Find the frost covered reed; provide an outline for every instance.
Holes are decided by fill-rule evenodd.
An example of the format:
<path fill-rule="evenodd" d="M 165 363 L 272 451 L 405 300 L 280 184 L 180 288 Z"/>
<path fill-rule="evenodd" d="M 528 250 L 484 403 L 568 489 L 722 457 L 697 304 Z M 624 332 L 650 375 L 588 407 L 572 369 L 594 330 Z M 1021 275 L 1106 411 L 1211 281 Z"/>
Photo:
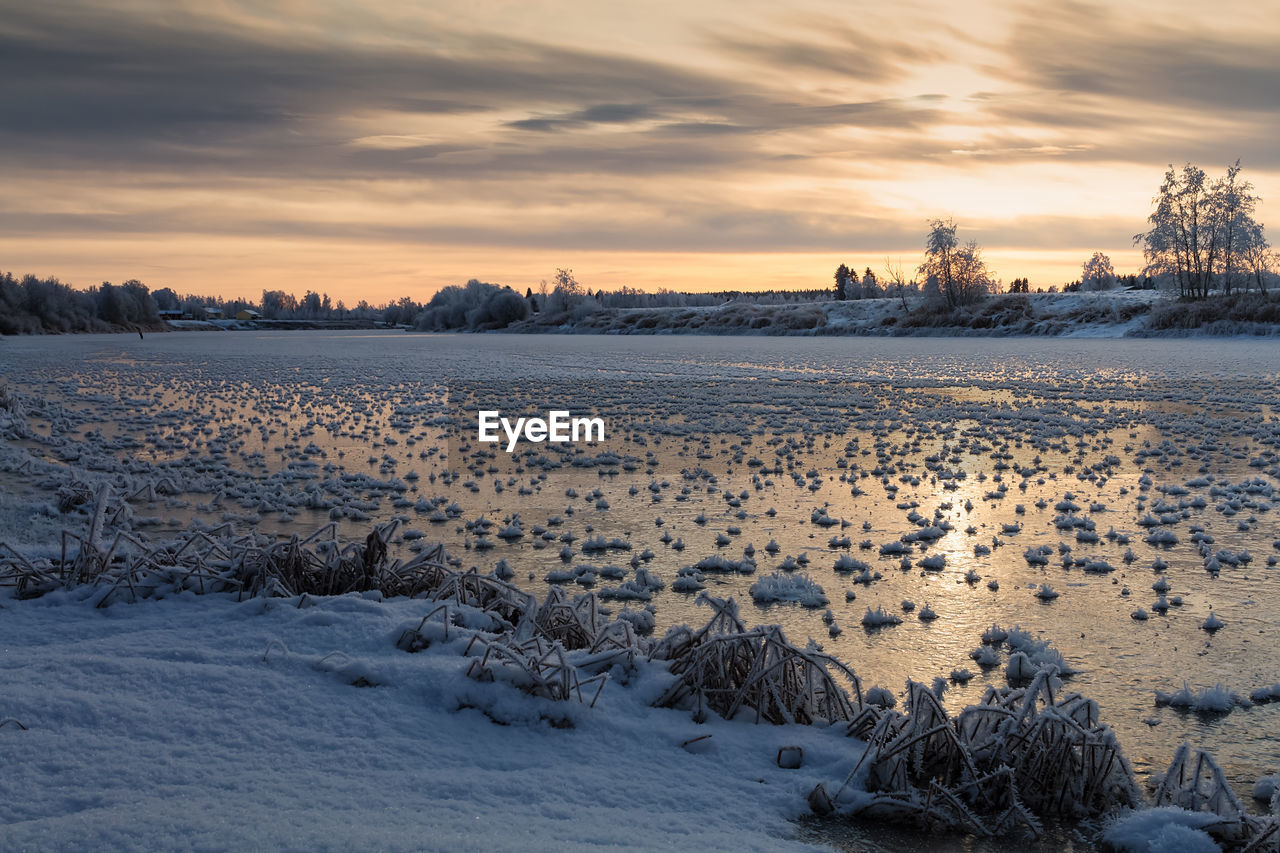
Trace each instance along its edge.
<path fill-rule="evenodd" d="M 861 684 L 855 673 L 841 662 L 812 648 L 803 650 L 789 643 L 778 625 L 746 629 L 739 616 L 736 603 L 702 594 L 697 601 L 715 611 L 705 627 L 695 632 L 684 626 L 672 629 L 652 652 L 653 659 L 670 660 L 670 673 L 680 676 L 655 704 L 666 707 L 692 707 L 696 719 L 705 719 L 708 709 L 729 720 L 744 712 L 756 721 L 780 724 L 849 721 L 862 706 Z"/>
<path fill-rule="evenodd" d="M 1250 851 L 1272 851 L 1280 847 L 1280 801 L 1273 794 L 1268 815 L 1249 814 L 1231 788 L 1224 774 L 1211 755 L 1202 750 L 1193 750 L 1185 741 L 1177 751 L 1168 770 L 1160 776 L 1153 798 L 1156 809 L 1170 807 L 1209 816 L 1210 820 L 1200 823 L 1198 829 L 1206 834 L 1223 849 Z"/>
<path fill-rule="evenodd" d="M 818 814 L 873 815 L 988 836 L 1024 829 L 1034 835 L 1041 833 L 1040 819 L 1049 816 L 1093 817 L 1119 807 L 1139 805 L 1142 798 L 1112 730 L 1098 721 L 1098 705 L 1076 693 L 1060 693 L 1055 669 L 1046 666 L 1026 688 L 989 688 L 980 703 L 967 708 L 954 718 L 948 715 L 935 692 L 922 684 L 908 681 L 906 713 L 868 705 L 850 725 L 850 734 L 867 740 L 868 748 L 833 795 L 821 784 L 810 794 L 810 804 Z"/>
<path fill-rule="evenodd" d="M 187 591 L 198 593 L 231 592 L 243 597 L 287 597 L 375 591 L 387 596 L 417 596 L 436 589 L 455 574 L 446 565 L 442 546 L 424 549 L 407 561 L 390 558 L 387 546 L 399 522 L 376 525 L 362 542 L 340 540 L 335 523 L 329 523 L 309 535 L 264 542 L 262 536 L 234 536 L 228 524 L 211 531 L 188 531 L 172 542 L 154 543 L 122 530 L 108 541 L 104 532 L 112 522 L 108 517 L 112 504 L 109 486 L 100 487 L 88 529 L 84 535 L 64 532 L 58 559 L 29 559 L 8 545 L 0 543 L 0 587 L 11 586 L 17 598 L 35 598 L 58 589 L 91 586 L 98 606 Z"/>

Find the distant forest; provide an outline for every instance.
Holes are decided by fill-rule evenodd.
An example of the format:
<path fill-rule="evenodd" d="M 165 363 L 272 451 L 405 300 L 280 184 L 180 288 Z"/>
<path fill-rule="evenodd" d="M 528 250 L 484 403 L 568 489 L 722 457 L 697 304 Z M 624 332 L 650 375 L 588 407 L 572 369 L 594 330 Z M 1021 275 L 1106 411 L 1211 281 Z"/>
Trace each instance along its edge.
<path fill-rule="evenodd" d="M 281 290 L 265 290 L 260 301 L 180 294 L 167 287 L 153 291 L 136 279 L 117 285 L 108 282 L 82 291 L 56 279 L 0 272 L 0 335 L 165 330 L 167 319 L 232 322 L 243 309 L 257 312 L 264 321 L 345 322 L 433 331 L 481 331 L 503 328 L 517 321 L 532 319 L 558 324 L 576 321 L 596 311 L 629 308 L 680 307 L 708 307 L 733 302 L 767 305 L 795 304 L 832 298 L 828 289 L 787 291 L 688 293 L 660 290 L 656 294 L 626 287 L 610 292 L 590 292 L 577 283 L 570 270 L 557 270 L 553 286 L 544 282 L 537 292 L 530 288 L 522 295 L 508 287 L 472 280 L 463 285 L 445 287 L 424 304 L 407 297 L 376 306 L 362 300 L 352 308 L 326 294 L 307 291 L 301 298 Z"/>
<path fill-rule="evenodd" d="M 615 291 L 589 290 L 578 283 L 569 269 L 558 269 L 552 281 L 522 294 L 508 287 L 472 279 L 463 285 L 445 287 L 423 304 L 407 297 L 377 306 L 362 301 L 352 308 L 325 295 L 309 291 L 301 298 L 281 290 L 264 291 L 260 301 L 179 294 L 166 287 L 153 292 L 136 279 L 116 286 L 107 282 L 83 291 L 53 279 L 0 273 L 0 335 L 87 332 L 148 332 L 169 329 L 168 320 L 187 320 L 236 326 L 238 313 L 247 309 L 261 316 L 254 324 L 286 328 L 334 325 L 412 329 L 425 332 L 490 331 L 516 326 L 521 332 L 562 328 L 595 328 L 603 318 L 625 318 L 640 310 L 738 306 L 748 309 L 807 305 L 834 300 L 883 299 L 897 302 L 911 296 L 913 311 L 949 309 L 935 278 L 905 281 L 886 276 L 876 286 L 873 272 L 859 278 L 842 265 L 833 288 L 782 291 L 687 293 L 665 290 L 649 293 L 626 286 Z M 1072 282 L 1060 289 L 1177 289 L 1174 277 L 1107 276 L 1105 281 Z M 1015 279 L 1008 287 L 983 288 L 982 293 L 1028 293 L 1027 279 Z M 1264 293 L 1274 274 L 1268 273 L 1255 286 Z M 1086 267 L 1105 260 L 1105 256 L 1095 256 Z"/>
<path fill-rule="evenodd" d="M 0 334 L 20 334 L 152 330 L 162 329 L 164 325 L 159 316 L 155 298 L 141 282 L 131 280 L 118 286 L 105 282 L 99 287 L 81 290 L 62 283 L 57 278 L 41 279 L 29 274 L 17 280 L 11 273 L 0 273 Z"/>

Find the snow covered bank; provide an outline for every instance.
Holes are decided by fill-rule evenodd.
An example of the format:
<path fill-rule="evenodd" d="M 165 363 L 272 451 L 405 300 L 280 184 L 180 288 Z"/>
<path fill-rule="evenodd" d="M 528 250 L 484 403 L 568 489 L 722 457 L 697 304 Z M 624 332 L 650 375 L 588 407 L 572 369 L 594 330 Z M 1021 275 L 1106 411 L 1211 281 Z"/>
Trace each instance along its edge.
<path fill-rule="evenodd" d="M 699 726 L 683 711 L 650 708 L 648 703 L 664 685 L 661 670 L 639 671 L 626 689 L 610 682 L 593 707 L 534 699 L 502 684 L 467 679 L 462 636 L 415 655 L 396 649 L 396 639 L 434 605 L 412 600 L 373 602 L 356 595 L 312 600 L 256 599 L 239 604 L 227 596 L 191 596 L 97 609 L 59 592 L 34 602 L 4 601 L 0 613 L 0 663 L 5 674 L 0 716 L 22 722 L 0 727 L 0 760 L 7 780 L 0 816 L 8 849 L 83 849 L 528 850 L 531 843 L 569 850 L 621 848 L 800 850 L 787 819 L 804 811 L 804 793 L 856 756 L 857 745 L 832 728 L 758 726 L 720 720 Z M 804 765 L 795 771 L 778 768 L 777 752 L 785 746 L 801 746 Z M 551 707 L 573 727 L 557 729 L 540 716 Z"/>
<path fill-rule="evenodd" d="M 712 307 L 603 309 L 562 324 L 548 324 L 536 315 L 503 331 L 525 333 L 769 335 L 796 336 L 1040 336 L 1101 338 L 1212 335 L 1272 336 L 1280 333 L 1280 301 L 1256 293 L 1184 303 L 1164 291 L 1126 291 L 996 295 L 974 305 L 950 308 L 912 296 L 905 303 L 898 297 L 763 305 L 735 301 Z"/>

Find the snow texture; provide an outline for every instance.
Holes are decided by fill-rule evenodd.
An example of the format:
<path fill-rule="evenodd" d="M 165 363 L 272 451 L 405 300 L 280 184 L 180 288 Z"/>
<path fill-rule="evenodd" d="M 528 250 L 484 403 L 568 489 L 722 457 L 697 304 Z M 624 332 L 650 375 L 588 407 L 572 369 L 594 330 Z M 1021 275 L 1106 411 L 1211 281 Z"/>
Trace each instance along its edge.
<path fill-rule="evenodd" d="M 697 726 L 685 712 L 648 707 L 669 679 L 659 668 L 641 670 L 627 687 L 609 682 L 595 707 L 534 699 L 500 682 L 480 683 L 464 676 L 468 661 L 458 637 L 413 655 L 396 649 L 396 637 L 420 621 L 429 604 L 410 600 L 373 602 L 356 595 L 324 599 L 235 602 L 226 596 L 189 596 L 96 609 L 69 593 L 55 593 L 35 602 L 4 602 L 0 630 L 5 689 L 0 698 L 0 717 L 20 721 L 0 728 L 5 785 L 0 811 L 5 849 L 70 849 L 529 850 L 531 844 L 568 851 L 613 848 L 804 850 L 786 820 L 803 812 L 805 791 L 857 755 L 858 746 L 833 728 L 757 726 L 717 721 Z M 780 747 L 802 746 L 804 769 L 781 770 L 774 760 Z M 709 746 L 695 754 L 680 744 L 710 734 Z M 547 720 L 566 720 L 573 728 L 556 729 Z"/>

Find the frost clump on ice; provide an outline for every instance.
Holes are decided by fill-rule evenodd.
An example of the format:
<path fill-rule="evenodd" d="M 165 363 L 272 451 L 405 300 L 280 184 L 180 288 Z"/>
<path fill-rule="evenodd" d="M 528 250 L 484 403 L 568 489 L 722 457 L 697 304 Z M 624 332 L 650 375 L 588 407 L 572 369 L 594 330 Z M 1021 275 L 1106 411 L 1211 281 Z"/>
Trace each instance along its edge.
<path fill-rule="evenodd" d="M 760 578 L 750 587 L 750 593 L 754 601 L 758 604 L 778 602 L 799 602 L 803 607 L 812 608 L 824 607 L 829 603 L 822 587 L 805 573 L 776 572 Z"/>

